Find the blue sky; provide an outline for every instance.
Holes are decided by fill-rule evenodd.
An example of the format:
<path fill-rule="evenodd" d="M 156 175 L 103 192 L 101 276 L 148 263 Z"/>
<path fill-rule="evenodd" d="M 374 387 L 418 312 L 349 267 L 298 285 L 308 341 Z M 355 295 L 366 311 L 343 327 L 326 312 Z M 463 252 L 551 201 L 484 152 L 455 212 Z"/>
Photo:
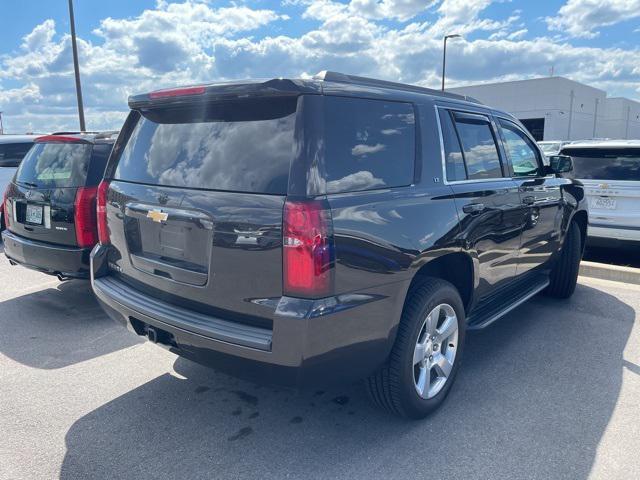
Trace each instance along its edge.
<path fill-rule="evenodd" d="M 450 86 L 548 75 L 553 65 L 555 73 L 604 89 L 611 95 L 640 99 L 640 0 L 570 0 L 548 1 L 466 0 L 313 0 L 203 1 L 111 0 L 74 0 L 88 128 L 118 128 L 127 110 L 126 101 L 128 94 L 167 86 L 236 78 L 310 75 L 325 68 L 435 87 L 440 79 L 441 38 L 444 33 L 461 33 L 464 38 L 451 43 L 448 58 L 448 81 Z M 40 131 L 77 128 L 67 5 L 66 0 L 0 0 L 0 108 L 3 112 L 6 132 Z"/>

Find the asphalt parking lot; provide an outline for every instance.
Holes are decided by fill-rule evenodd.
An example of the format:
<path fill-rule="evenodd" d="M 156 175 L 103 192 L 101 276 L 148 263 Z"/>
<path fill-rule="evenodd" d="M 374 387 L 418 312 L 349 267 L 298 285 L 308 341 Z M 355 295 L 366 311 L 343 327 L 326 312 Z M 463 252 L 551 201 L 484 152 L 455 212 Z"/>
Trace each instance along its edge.
<path fill-rule="evenodd" d="M 171 478 L 369 478 L 522 479 L 526 478 L 609 479 L 640 479 L 640 328 L 640 287 L 581 278 L 576 295 L 567 303 L 538 297 L 486 331 L 469 335 L 464 367 L 443 409 L 423 422 L 402 421 L 372 409 L 359 385 L 300 392 L 245 383 L 179 358 L 138 338 L 111 322 L 99 309 L 86 282 L 60 283 L 57 279 L 10 265 L 2 255 L 0 271 L 0 479 Z"/>

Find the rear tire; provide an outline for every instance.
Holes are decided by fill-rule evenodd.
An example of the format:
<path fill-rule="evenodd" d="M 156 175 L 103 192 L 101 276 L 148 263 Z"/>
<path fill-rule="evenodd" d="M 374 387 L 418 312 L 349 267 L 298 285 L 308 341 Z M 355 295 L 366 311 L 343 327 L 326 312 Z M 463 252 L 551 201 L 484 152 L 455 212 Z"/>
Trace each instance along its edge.
<path fill-rule="evenodd" d="M 544 292 L 549 296 L 560 299 L 566 299 L 572 296 L 576 288 L 580 262 L 582 258 L 582 242 L 580 229 L 576 222 L 571 222 L 568 229 L 566 238 L 559 257 L 550 275 L 550 284 Z"/>
<path fill-rule="evenodd" d="M 417 419 L 423 418 L 438 408 L 449 393 L 462 359 L 466 327 L 465 313 L 463 303 L 458 292 L 452 284 L 438 279 L 428 279 L 412 289 L 408 295 L 399 325 L 395 342 L 389 358 L 380 370 L 369 377 L 365 383 L 372 402 L 382 409 L 403 417 Z"/>

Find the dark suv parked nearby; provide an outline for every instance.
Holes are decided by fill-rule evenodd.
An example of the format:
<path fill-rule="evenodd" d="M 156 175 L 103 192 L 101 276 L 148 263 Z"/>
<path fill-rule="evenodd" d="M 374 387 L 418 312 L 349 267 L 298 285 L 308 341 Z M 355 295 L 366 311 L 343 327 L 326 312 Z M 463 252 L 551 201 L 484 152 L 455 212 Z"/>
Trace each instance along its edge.
<path fill-rule="evenodd" d="M 587 215 L 581 183 L 554 175 L 571 169 L 570 159 L 556 156 L 545 170 L 540 149 L 515 118 L 463 97 L 422 88 L 326 72 L 315 79 L 228 83 L 159 91 L 130 98 L 131 112 L 116 144 L 98 192 L 99 244 L 92 253 L 92 287 L 106 311 L 133 331 L 184 356 L 241 375 L 310 385 L 365 377 L 372 399 L 380 406 L 403 416 L 422 417 L 442 402 L 451 387 L 462 358 L 466 330 L 484 328 L 540 291 L 563 299 L 573 294 L 586 233 Z"/>
<path fill-rule="evenodd" d="M 85 278 L 89 277 L 89 256 L 92 248 L 97 242 L 96 205 L 97 187 L 103 176 L 105 166 L 116 137 L 116 132 L 85 134 L 56 134 L 39 137 L 20 165 L 4 196 L 4 207 L 7 230 L 2 234 L 5 254 L 13 265 L 18 264 L 66 279 L 70 277 Z"/>

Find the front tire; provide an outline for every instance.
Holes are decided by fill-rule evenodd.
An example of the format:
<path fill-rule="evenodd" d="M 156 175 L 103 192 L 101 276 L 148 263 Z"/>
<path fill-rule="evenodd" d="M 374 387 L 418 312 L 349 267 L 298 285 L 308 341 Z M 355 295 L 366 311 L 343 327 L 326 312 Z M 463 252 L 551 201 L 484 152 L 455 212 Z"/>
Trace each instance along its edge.
<path fill-rule="evenodd" d="M 576 288 L 580 262 L 582 258 L 582 242 L 580 229 L 574 220 L 569 226 L 564 243 L 557 262 L 550 275 L 550 284 L 545 291 L 546 294 L 552 297 L 560 299 L 566 299 L 572 296 Z"/>
<path fill-rule="evenodd" d="M 390 412 L 404 417 L 416 419 L 423 418 L 439 407 L 449 393 L 462 359 L 466 327 L 464 307 L 458 291 L 448 282 L 437 279 L 428 279 L 410 291 L 401 318 L 395 343 L 389 358 L 384 366 L 377 372 L 367 379 L 366 384 L 369 395 L 374 404 Z"/>

